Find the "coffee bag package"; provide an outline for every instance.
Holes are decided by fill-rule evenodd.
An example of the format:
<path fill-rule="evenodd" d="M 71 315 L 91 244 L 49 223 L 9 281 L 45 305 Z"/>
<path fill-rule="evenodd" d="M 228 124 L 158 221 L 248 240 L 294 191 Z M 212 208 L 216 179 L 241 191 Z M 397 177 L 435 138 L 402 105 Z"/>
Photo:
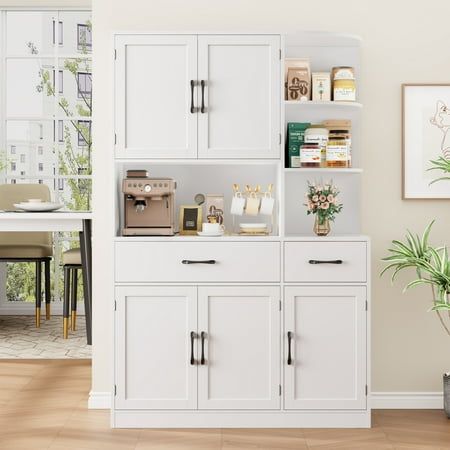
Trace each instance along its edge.
<path fill-rule="evenodd" d="M 300 123 L 292 122 L 288 123 L 287 130 L 287 139 L 288 157 L 287 161 L 288 163 L 288 167 L 294 168 L 295 167 L 300 167 L 300 148 L 304 141 L 305 130 L 312 124 L 308 123 Z"/>
<path fill-rule="evenodd" d="M 306 101 L 311 99 L 311 78 L 310 65 L 308 59 L 302 60 L 286 60 L 286 99 L 294 101 Z"/>

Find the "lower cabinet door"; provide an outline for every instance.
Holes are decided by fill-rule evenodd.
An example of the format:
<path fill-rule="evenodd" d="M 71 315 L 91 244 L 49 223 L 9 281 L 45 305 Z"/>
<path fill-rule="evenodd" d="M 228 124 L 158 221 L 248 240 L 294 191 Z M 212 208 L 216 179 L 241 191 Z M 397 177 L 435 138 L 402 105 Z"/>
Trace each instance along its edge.
<path fill-rule="evenodd" d="M 366 409 L 366 288 L 355 286 L 323 286 L 297 287 L 285 287 L 284 369 L 285 384 L 284 409 Z"/>
<path fill-rule="evenodd" d="M 235 287 L 198 287 L 198 331 L 199 335 L 198 356 L 198 409 L 280 409 L 279 385 L 280 381 L 280 313 L 279 308 L 280 292 L 278 287 Z"/>
<path fill-rule="evenodd" d="M 191 332 L 197 333 L 197 308 L 196 287 L 172 287 L 168 286 L 156 287 L 132 286 L 116 288 L 117 309 L 116 314 L 116 387 L 115 408 L 120 409 L 195 409 L 197 405 L 197 367 L 195 359 L 196 334 L 191 336 Z"/>

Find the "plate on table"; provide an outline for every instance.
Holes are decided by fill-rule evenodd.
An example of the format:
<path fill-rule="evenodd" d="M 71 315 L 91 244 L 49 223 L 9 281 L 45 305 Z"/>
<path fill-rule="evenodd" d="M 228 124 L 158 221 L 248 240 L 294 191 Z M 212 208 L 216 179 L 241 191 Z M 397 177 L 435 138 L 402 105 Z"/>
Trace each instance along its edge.
<path fill-rule="evenodd" d="M 224 233 L 223 231 L 217 232 L 207 232 L 199 231 L 197 232 L 198 236 L 207 237 L 220 237 L 224 235 Z"/>
<path fill-rule="evenodd" d="M 60 203 L 50 202 L 23 202 L 15 204 L 14 203 L 14 207 L 18 208 L 18 209 L 30 212 L 44 212 L 55 211 L 62 208 L 64 205 Z"/>

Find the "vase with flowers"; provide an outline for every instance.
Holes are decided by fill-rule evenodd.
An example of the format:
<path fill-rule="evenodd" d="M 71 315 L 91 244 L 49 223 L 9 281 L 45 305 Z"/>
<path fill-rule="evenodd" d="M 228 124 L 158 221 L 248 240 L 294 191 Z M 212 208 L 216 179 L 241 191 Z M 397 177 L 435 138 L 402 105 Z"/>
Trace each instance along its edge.
<path fill-rule="evenodd" d="M 334 221 L 336 214 L 340 213 L 343 207 L 343 205 L 336 200 L 339 193 L 337 187 L 332 184 L 332 182 L 325 184 L 319 184 L 308 182 L 308 191 L 305 195 L 306 199 L 307 215 L 314 214 L 315 216 L 314 232 L 319 236 L 325 236 L 329 234 L 330 230 L 330 221 Z"/>

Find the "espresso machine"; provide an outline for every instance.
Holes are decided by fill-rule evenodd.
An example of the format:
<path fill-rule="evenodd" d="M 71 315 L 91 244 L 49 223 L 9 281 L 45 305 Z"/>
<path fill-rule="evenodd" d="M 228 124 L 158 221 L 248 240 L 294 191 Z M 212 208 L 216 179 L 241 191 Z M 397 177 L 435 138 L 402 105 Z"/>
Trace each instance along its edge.
<path fill-rule="evenodd" d="M 170 178 L 155 178 L 149 177 L 147 171 L 135 170 L 128 170 L 127 177 L 122 180 L 122 192 L 124 196 L 124 226 L 122 234 L 125 236 L 160 236 L 158 235 L 169 236 L 174 235 L 175 228 L 174 226 L 175 216 L 174 212 L 175 204 L 175 198 L 176 182 Z"/>

